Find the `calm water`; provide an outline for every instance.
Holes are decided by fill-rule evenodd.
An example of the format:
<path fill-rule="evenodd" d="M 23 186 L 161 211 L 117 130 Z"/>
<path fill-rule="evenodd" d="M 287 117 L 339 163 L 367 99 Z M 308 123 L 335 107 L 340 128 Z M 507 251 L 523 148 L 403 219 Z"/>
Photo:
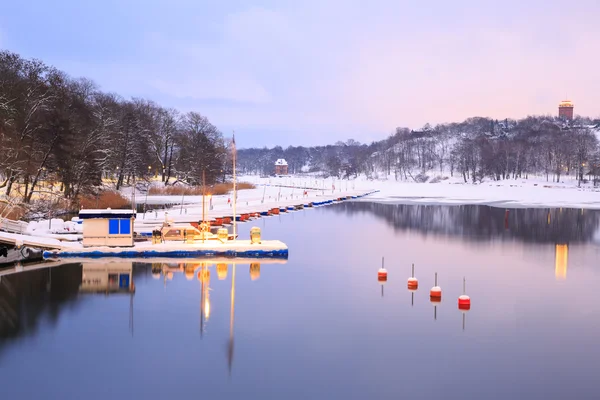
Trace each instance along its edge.
<path fill-rule="evenodd" d="M 208 398 L 231 399 L 397 399 L 401 398 L 492 399 L 599 399 L 600 383 L 596 376 L 600 366 L 600 315 L 599 212 L 575 210 L 511 210 L 506 220 L 503 209 L 476 206 L 458 207 L 381 205 L 368 203 L 349 203 L 253 221 L 263 229 L 263 238 L 280 238 L 290 246 L 290 260 L 284 265 L 249 266 L 228 264 L 226 278 L 221 280 L 214 264 L 203 277 L 201 264 L 113 264 L 117 285 L 134 281 L 136 294 L 94 292 L 92 287 L 105 285 L 99 263 L 73 264 L 3 276 L 0 282 L 0 393 L 2 398 L 121 399 Z M 464 275 L 473 304 L 467 315 L 456 309 Z M 444 301 L 434 308 L 427 295 L 437 271 Z M 405 289 L 413 262 L 421 285 L 414 295 Z M 383 255 L 390 278 L 382 290 L 376 276 Z M 247 235 L 251 223 L 240 226 Z"/>

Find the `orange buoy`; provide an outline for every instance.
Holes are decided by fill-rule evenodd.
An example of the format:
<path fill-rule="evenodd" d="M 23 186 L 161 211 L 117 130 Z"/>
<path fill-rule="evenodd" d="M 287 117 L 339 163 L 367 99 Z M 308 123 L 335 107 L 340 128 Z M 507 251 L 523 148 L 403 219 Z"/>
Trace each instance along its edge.
<path fill-rule="evenodd" d="M 471 303 L 470 298 L 469 296 L 465 294 L 466 286 L 466 280 L 467 279 L 463 278 L 463 293 L 462 295 L 458 297 L 458 306 L 459 310 L 466 310 L 466 311 L 470 310 Z"/>
<path fill-rule="evenodd" d="M 382 265 L 380 269 L 378 271 L 378 281 L 381 285 L 381 295 L 383 298 L 384 294 L 384 291 L 383 286 L 387 281 L 387 271 L 384 267 L 384 259 L 382 256 Z"/>
<path fill-rule="evenodd" d="M 387 280 L 387 271 L 384 267 L 384 259 L 382 256 L 382 265 L 380 269 L 378 271 L 378 281 L 381 283 L 385 283 Z"/>
<path fill-rule="evenodd" d="M 435 274 L 435 286 L 431 288 L 430 292 L 430 296 L 432 303 L 434 300 L 441 303 L 442 292 L 441 288 L 437 285 L 437 271 Z"/>
<path fill-rule="evenodd" d="M 417 278 L 414 277 L 414 264 L 412 264 L 412 276 L 408 278 L 407 285 L 408 289 L 411 290 L 417 290 L 418 288 L 418 282 Z"/>

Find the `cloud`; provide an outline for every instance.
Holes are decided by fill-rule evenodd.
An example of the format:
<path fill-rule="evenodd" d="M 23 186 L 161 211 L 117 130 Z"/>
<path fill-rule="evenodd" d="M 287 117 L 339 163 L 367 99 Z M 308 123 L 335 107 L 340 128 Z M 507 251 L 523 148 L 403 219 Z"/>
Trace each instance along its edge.
<path fill-rule="evenodd" d="M 165 94 L 179 98 L 186 98 L 200 100 L 216 101 L 225 100 L 234 103 L 268 103 L 271 99 L 269 95 L 263 87 L 254 80 L 239 78 L 232 75 L 219 78 L 212 77 L 208 79 L 198 79 L 190 78 L 183 81 L 169 81 L 157 80 L 151 83 L 153 87 Z"/>

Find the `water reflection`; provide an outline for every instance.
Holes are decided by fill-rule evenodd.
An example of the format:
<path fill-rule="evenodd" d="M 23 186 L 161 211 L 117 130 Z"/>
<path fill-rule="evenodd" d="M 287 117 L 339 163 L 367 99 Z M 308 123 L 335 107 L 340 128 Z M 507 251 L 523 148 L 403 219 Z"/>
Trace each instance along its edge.
<path fill-rule="evenodd" d="M 49 268 L 36 269 L 19 273 L 19 267 L 13 267 L 11 274 L 3 274 L 0 278 L 0 339 L 9 339 L 34 334 L 38 331 L 40 321 L 43 317 L 52 325 L 56 323 L 60 314 L 65 308 L 75 304 L 81 284 L 81 264 L 68 264 L 56 269 Z"/>
<path fill-rule="evenodd" d="M 348 214 L 368 213 L 384 220 L 397 231 L 411 230 L 429 234 L 459 235 L 469 240 L 510 239 L 518 239 L 525 242 L 546 243 L 575 243 L 592 241 L 600 223 L 600 211 L 561 208 L 563 209 L 513 209 L 507 210 L 489 206 L 449 206 L 407 205 L 361 202 L 345 202 L 329 208 L 334 212 Z"/>
<path fill-rule="evenodd" d="M 126 291 L 126 280 L 108 280 L 108 271 L 103 271 L 101 290 L 87 290 L 88 263 L 27 272 L 28 267 L 0 278 L 10 283 L 13 293 L 0 282 L 0 298 L 19 302 L 11 307 L 21 330 L 11 339 L 0 339 L 0 367 L 3 372 L 2 388 L 6 398 L 64 398 L 65 387 L 76 398 L 191 398 L 199 396 L 222 398 L 359 398 L 398 399 L 410 387 L 418 387 L 412 398 L 592 398 L 600 390 L 593 371 L 600 352 L 595 344 L 600 333 L 600 308 L 593 298 L 599 279 L 596 246 L 567 241 L 525 243 L 521 240 L 497 240 L 490 234 L 485 244 L 446 234 L 426 235 L 418 227 L 399 234 L 371 212 L 348 217 L 333 206 L 263 220 L 270 234 L 287 242 L 293 253 L 285 268 L 251 260 L 235 265 L 229 260 L 147 260 L 133 263 L 117 273 L 128 275 L 135 291 Z M 466 275 L 474 307 L 468 314 L 456 304 Z M 48 292 L 56 298 L 59 281 L 64 288 L 55 323 L 50 322 Z M 389 276 L 383 297 L 376 277 L 380 259 L 385 254 Z M 442 301 L 432 306 L 429 295 L 437 271 L 443 291 Z M 136 334 L 132 337 L 126 328 L 127 307 L 136 301 L 130 313 L 132 327 L 134 310 Z M 508 215 L 509 230 L 498 235 L 510 238 L 516 217 L 512 209 Z M 408 291 L 407 278 L 414 275 L 420 279 L 418 291 Z M 568 262 L 567 282 L 556 282 L 555 276 L 565 276 Z M 497 224 L 504 230 L 504 215 L 501 211 Z M 548 216 L 541 214 L 541 225 L 548 225 Z M 25 331 L 23 327 L 33 323 L 37 329 Z M 410 264 L 416 262 L 416 274 L 411 273 Z M 550 225 L 558 219 L 552 210 Z M 0 313 L 0 321 L 6 325 L 4 314 Z M 545 378 L 560 375 L 560 381 Z"/>
<path fill-rule="evenodd" d="M 565 280 L 567 275 L 568 255 L 568 244 L 556 244 L 555 249 L 555 276 L 557 280 Z"/>
<path fill-rule="evenodd" d="M 79 291 L 86 293 L 102 293 L 106 294 L 119 293 L 132 293 L 136 290 L 133 280 L 133 262 L 114 262 L 110 263 L 94 262 L 90 262 L 82 264 L 82 276 Z"/>
<path fill-rule="evenodd" d="M 61 261 L 30 266 L 31 270 L 26 270 L 21 265 L 2 270 L 0 277 L 0 338 L 15 338 L 35 332 L 37 325 L 49 309 L 57 317 L 64 302 L 78 303 L 78 294 L 106 296 L 124 294 L 129 294 L 129 329 L 132 336 L 134 332 L 134 296 L 136 289 L 134 274 L 136 264 L 139 270 L 150 272 L 153 279 L 162 279 L 165 288 L 177 273 L 190 282 L 195 276 L 199 282 L 200 302 L 199 308 L 200 336 L 204 336 L 211 313 L 211 268 L 215 267 L 219 281 L 227 278 L 230 266 L 223 262 L 170 262 L 138 263 L 122 260 L 106 262 L 95 261 L 73 264 L 66 264 Z M 229 376 L 233 368 L 236 264 L 231 264 L 231 276 L 229 322 L 229 336 L 226 349 Z M 249 274 L 251 282 L 260 278 L 261 263 L 255 262 L 249 264 Z M 0 347 L 8 342 L 4 341 Z"/>

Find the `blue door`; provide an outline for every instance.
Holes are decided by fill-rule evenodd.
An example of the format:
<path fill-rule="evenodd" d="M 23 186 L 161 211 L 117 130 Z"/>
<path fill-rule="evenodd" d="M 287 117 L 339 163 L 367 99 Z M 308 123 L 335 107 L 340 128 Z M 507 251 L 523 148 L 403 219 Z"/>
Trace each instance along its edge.
<path fill-rule="evenodd" d="M 120 274 L 119 281 L 119 288 L 128 288 L 129 286 L 130 277 L 129 274 Z"/>

